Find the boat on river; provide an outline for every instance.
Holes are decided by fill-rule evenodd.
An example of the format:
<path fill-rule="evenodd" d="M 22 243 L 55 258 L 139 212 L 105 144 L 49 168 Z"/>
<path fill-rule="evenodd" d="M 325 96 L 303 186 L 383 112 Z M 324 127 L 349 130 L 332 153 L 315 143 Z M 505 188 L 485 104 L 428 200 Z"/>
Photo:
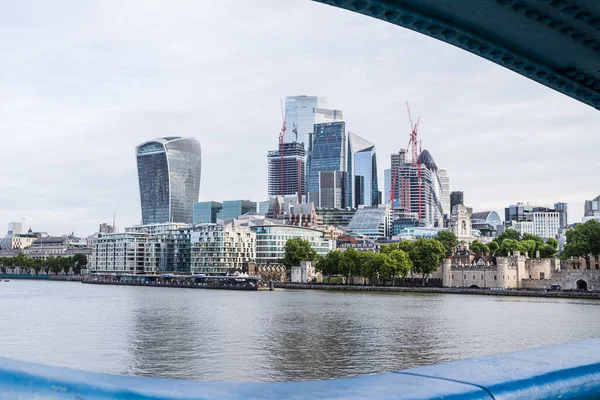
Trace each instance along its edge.
<path fill-rule="evenodd" d="M 125 285 L 136 286 L 173 287 L 204 289 L 243 290 L 258 290 L 264 285 L 260 277 L 243 275 L 212 276 L 201 274 L 163 274 L 159 275 L 145 274 L 110 274 L 90 274 L 82 280 L 82 283 L 89 284 Z"/>

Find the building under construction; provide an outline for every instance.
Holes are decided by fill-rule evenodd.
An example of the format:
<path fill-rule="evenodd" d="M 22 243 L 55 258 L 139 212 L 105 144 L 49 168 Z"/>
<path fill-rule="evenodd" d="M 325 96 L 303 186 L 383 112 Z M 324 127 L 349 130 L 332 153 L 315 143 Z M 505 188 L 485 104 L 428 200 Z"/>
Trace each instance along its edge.
<path fill-rule="evenodd" d="M 420 221 L 423 226 L 443 226 L 444 214 L 448 213 L 442 206 L 448 194 L 442 184 L 447 178 L 446 172 L 442 171 L 444 176 L 440 178 L 439 170 L 428 150 L 421 152 L 416 163 L 406 162 L 406 152 L 403 148 L 397 153 L 391 155 L 392 173 L 393 218 L 412 218 Z"/>
<path fill-rule="evenodd" d="M 270 151 L 267 156 L 268 160 L 268 196 L 298 195 L 300 203 L 306 193 L 305 165 L 306 153 L 303 143 L 295 142 L 280 144 L 279 150 Z"/>

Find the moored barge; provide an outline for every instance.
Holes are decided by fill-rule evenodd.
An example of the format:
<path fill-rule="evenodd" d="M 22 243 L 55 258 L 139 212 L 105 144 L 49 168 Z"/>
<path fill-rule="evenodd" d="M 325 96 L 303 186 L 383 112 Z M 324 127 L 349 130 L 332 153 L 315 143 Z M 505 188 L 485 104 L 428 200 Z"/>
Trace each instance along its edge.
<path fill-rule="evenodd" d="M 239 275 L 223 276 L 209 276 L 201 274 L 190 275 L 168 274 L 155 275 L 145 274 L 112 274 L 91 274 L 86 276 L 81 283 L 90 284 L 121 285 L 134 286 L 169 287 L 174 287 L 196 289 L 248 290 L 258 290 L 264 286 L 260 277 Z"/>

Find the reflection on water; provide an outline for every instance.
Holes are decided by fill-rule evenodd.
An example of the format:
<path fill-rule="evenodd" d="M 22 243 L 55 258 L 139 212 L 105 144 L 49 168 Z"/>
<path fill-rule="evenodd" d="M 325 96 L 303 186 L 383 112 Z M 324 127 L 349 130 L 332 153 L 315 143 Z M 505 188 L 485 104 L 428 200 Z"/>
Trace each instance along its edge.
<path fill-rule="evenodd" d="M 510 298 L 432 294 L 376 294 L 309 291 L 239 292 L 87 285 L 64 282 L 12 281 L 1 288 L 0 317 L 0 336 L 10 339 L 10 345 L 0 346 L 0 355 L 32 361 L 97 371 L 161 377 L 208 380 L 251 381 L 275 381 L 336 378 L 374 373 L 553 344 L 594 337 L 600 328 L 600 302 L 580 300 Z"/>

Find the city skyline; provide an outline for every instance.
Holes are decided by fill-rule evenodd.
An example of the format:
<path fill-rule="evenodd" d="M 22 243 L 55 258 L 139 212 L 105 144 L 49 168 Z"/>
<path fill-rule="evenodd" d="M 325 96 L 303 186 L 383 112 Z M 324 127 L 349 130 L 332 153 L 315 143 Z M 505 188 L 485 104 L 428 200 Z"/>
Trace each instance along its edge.
<path fill-rule="evenodd" d="M 303 94 L 327 97 L 330 109 L 342 110 L 349 130 L 362 133 L 377 146 L 381 161 L 408 143 L 409 125 L 403 102 L 409 100 L 414 113 L 422 116 L 420 132 L 424 145 L 451 174 L 451 191 L 465 191 L 465 203 L 479 210 L 501 211 L 518 200 L 548 206 L 560 201 L 569 203 L 569 222 L 581 220 L 584 201 L 597 197 L 599 189 L 590 186 L 600 165 L 593 152 L 600 115 L 597 111 L 484 60 L 434 40 L 381 22 L 312 2 L 291 0 L 284 5 L 274 1 L 262 0 L 249 5 L 226 2 L 193 12 L 198 5 L 183 2 L 172 6 L 148 5 L 143 16 L 130 4 L 97 3 L 70 5 L 71 18 L 65 20 L 58 5 L 40 5 L 32 10 L 15 3 L 0 18 L 5 34 L 0 41 L 5 79 L 0 85 L 0 101 L 3 105 L 0 127 L 6 134 L 4 156 L 1 160 L 0 224 L 27 218 L 25 226 L 58 234 L 74 231 L 84 237 L 115 215 L 120 228 L 141 222 L 136 166 L 130 150 L 138 143 L 158 137 L 182 134 L 198 138 L 206 150 L 200 200 L 248 199 L 261 202 L 266 192 L 266 151 L 274 149 L 280 125 L 280 97 Z M 108 18 L 109 11 L 125 20 L 136 14 L 140 24 L 131 26 Z M 217 44 L 194 40 L 209 33 L 220 38 Z M 278 23 L 293 7 L 295 19 L 284 25 Z M 423 56 L 405 64 L 405 58 L 418 49 Z M 387 165 L 379 162 L 379 183 Z M 273 50 L 272 37 L 282 44 Z M 321 46 L 324 40 L 340 46 Z M 260 16 L 260 24 L 246 15 Z"/>

